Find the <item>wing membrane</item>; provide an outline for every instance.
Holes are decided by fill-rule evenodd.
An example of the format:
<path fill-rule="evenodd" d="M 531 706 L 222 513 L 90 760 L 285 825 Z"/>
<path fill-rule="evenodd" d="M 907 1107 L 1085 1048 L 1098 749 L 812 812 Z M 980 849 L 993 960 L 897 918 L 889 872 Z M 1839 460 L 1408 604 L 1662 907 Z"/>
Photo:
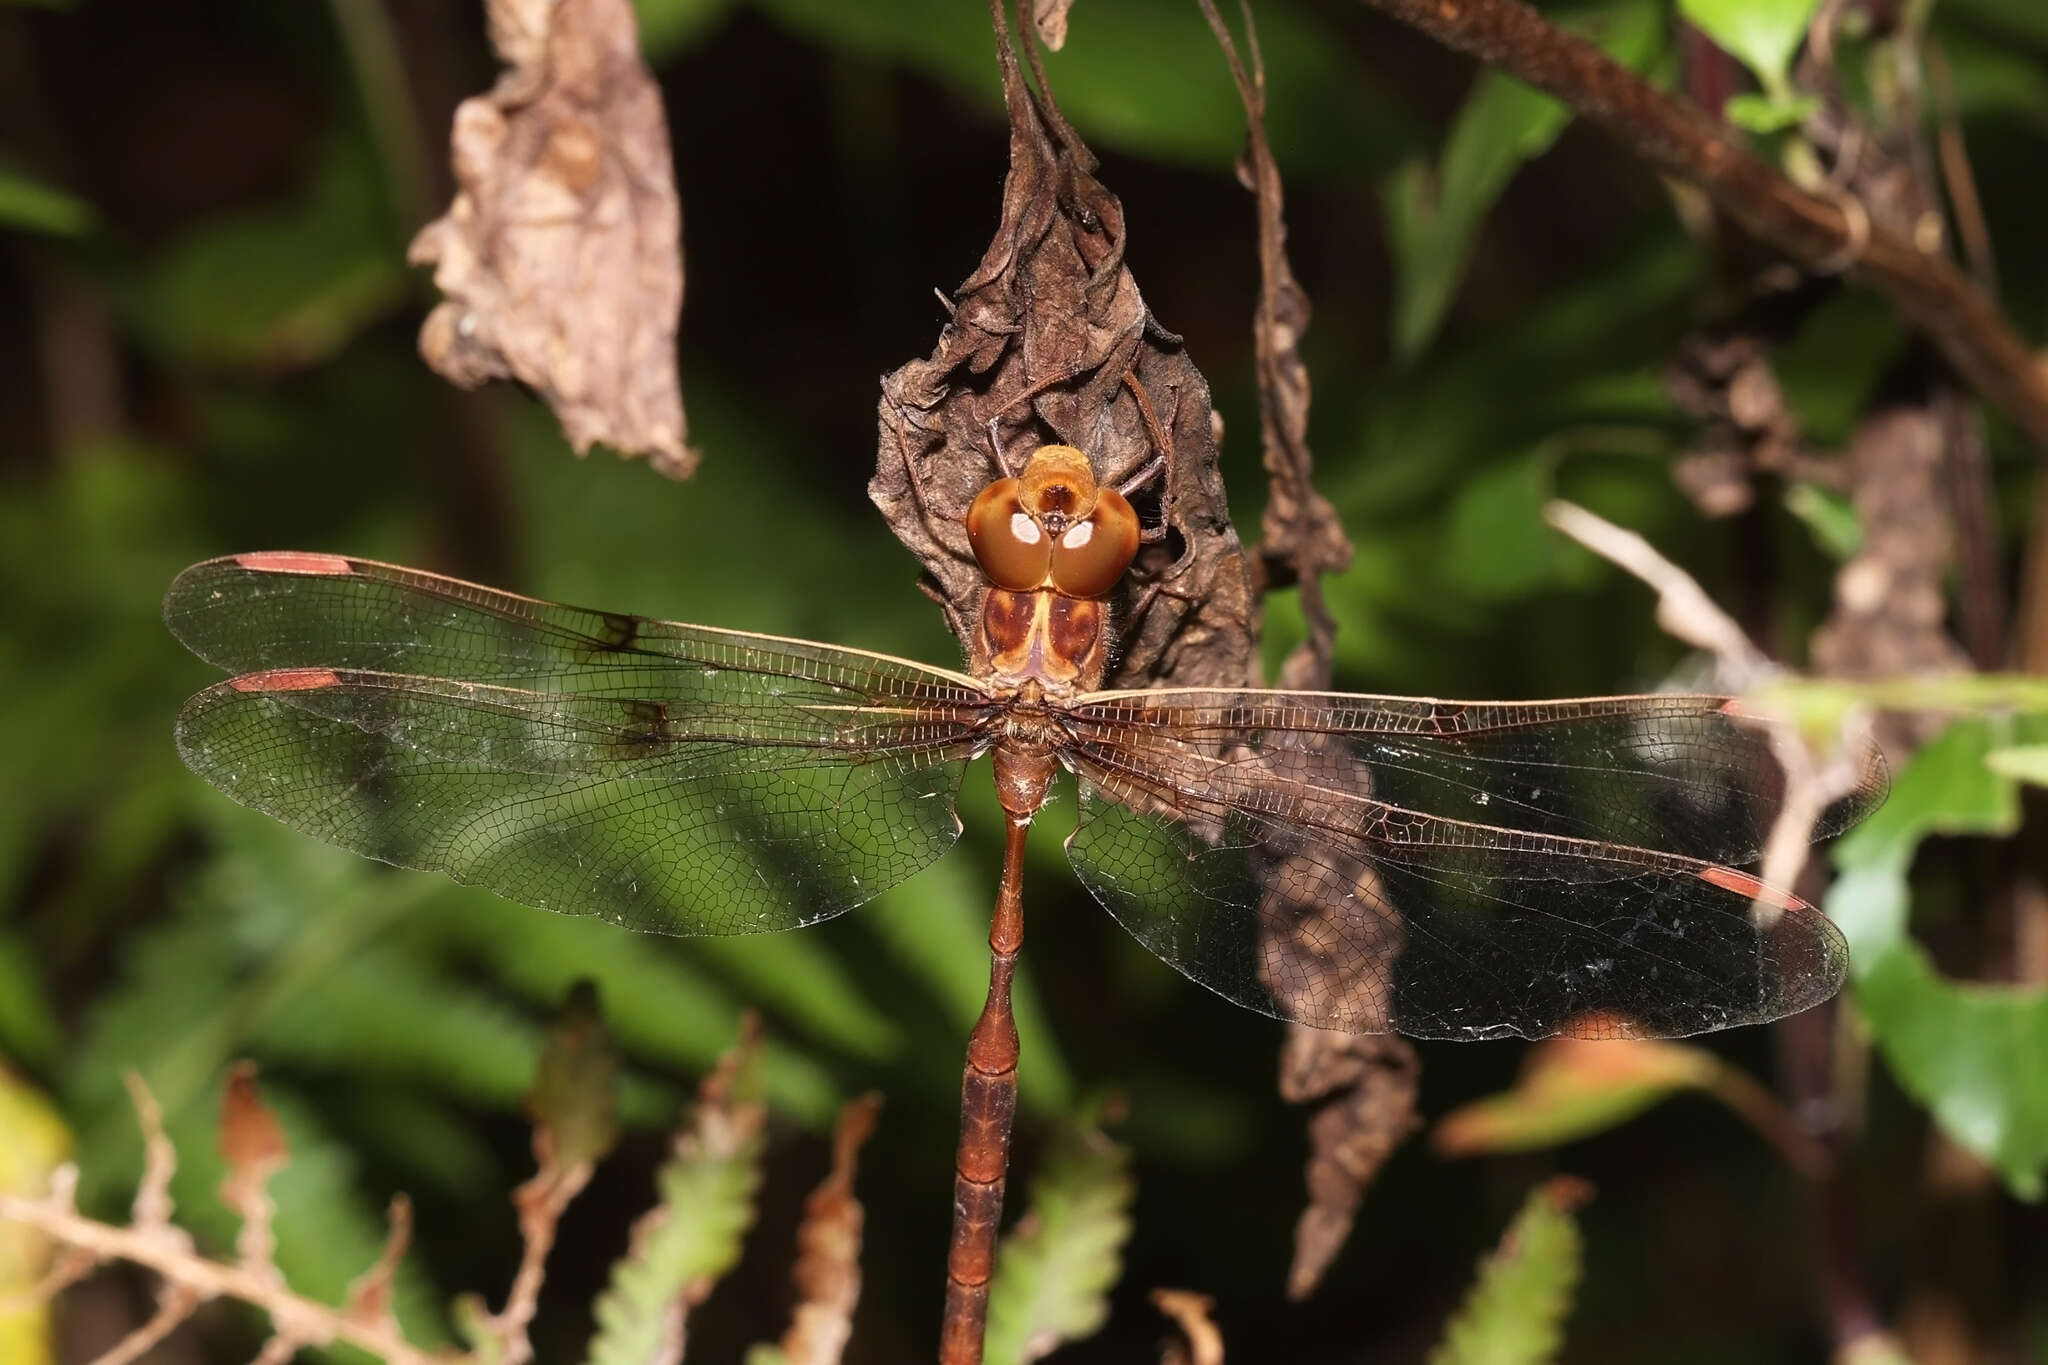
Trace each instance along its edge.
<path fill-rule="evenodd" d="M 915 703 L 972 704 L 986 700 L 986 689 L 966 675 L 867 651 L 554 604 L 408 568 L 339 556 L 281 552 L 222 557 L 186 568 L 168 590 L 163 613 L 172 632 L 194 653 L 230 673 L 321 667 L 447 678 L 601 696 L 715 699 L 734 684 L 726 675 L 770 674 L 843 694 L 860 705 L 888 699 Z"/>
<path fill-rule="evenodd" d="M 1468 704 L 1324 694 L 1168 691 L 1086 697 L 1072 709 L 1068 757 L 1084 779 L 1084 820 L 1068 847 L 1078 875 L 1134 935 L 1194 980 L 1249 1008 L 1323 1028 L 1431 1037 L 1676 1036 L 1781 1017 L 1832 995 L 1847 972 L 1846 945 L 1824 915 L 1733 870 L 1769 828 L 1781 787 L 1767 745 L 1715 698 L 1631 697 L 1554 703 Z M 1883 798 L 1883 771 L 1873 749 L 1858 790 L 1830 810 L 1827 828 L 1846 827 Z"/>
<path fill-rule="evenodd" d="M 1252 690 L 1181 689 L 1099 693 L 1080 699 L 1070 710 L 1081 742 L 1121 744 L 1125 735 L 1172 736 L 1174 752 L 1244 755 L 1248 782 L 1265 782 L 1269 755 L 1284 750 L 1292 779 L 1364 795 L 1359 770 L 1369 774 L 1370 795 L 1393 806 L 1457 821 L 1649 848 L 1718 863 L 1745 864 L 1757 858 L 1783 798 L 1783 780 L 1766 732 L 1726 697 L 1668 694 L 1507 703 Z M 1823 814 L 1814 835 L 1825 838 L 1856 823 L 1883 800 L 1886 786 L 1882 756 L 1868 744 L 1859 758 L 1864 779 Z M 1157 738 L 1148 752 L 1172 760 Z M 1233 781 L 1227 768 L 1210 780 Z"/>
<path fill-rule="evenodd" d="M 718 934 L 780 929 L 815 922 L 858 904 L 931 862 L 958 836 L 953 804 L 963 763 L 985 745 L 988 697 L 972 680 L 905 661 L 798 641 L 583 612 L 412 571 L 325 556 L 259 555 L 195 565 L 172 586 L 165 613 L 182 640 L 209 659 L 251 671 L 198 694 L 180 714 L 178 740 L 187 765 L 235 799 L 329 842 L 399 865 L 439 870 L 525 903 L 669 934 Z M 426 676 L 365 667 L 370 662 L 446 667 L 454 676 Z"/>

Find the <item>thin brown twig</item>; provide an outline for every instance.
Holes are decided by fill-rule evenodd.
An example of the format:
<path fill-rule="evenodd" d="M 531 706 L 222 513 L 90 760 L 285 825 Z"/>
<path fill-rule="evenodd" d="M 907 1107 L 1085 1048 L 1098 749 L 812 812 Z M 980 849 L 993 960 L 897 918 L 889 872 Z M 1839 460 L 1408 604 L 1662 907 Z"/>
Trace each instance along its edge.
<path fill-rule="evenodd" d="M 1713 654 L 1722 684 L 1738 691 L 1753 688 L 1779 670 L 1696 581 L 1637 534 L 1619 527 L 1576 505 L 1556 499 L 1545 507 L 1545 520 L 1593 552 L 1613 562 L 1659 592 L 1656 622 L 1673 637 Z M 1785 776 L 1784 793 L 1763 850 L 1761 877 L 1768 886 L 1790 887 L 1808 858 L 1813 828 L 1829 804 L 1852 789 L 1860 774 L 1857 744 L 1843 744 L 1840 756 L 1822 763 L 1792 727 L 1775 725 L 1768 731 L 1772 751 Z"/>
<path fill-rule="evenodd" d="M 149 1231 L 169 1227 L 174 1207 L 168 1187 L 176 1171 L 176 1153 L 163 1128 L 161 1107 L 139 1074 L 130 1070 L 123 1073 L 123 1082 L 137 1111 L 138 1121 L 144 1138 L 145 1156 L 144 1170 L 132 1206 L 132 1216 L 135 1226 Z"/>
<path fill-rule="evenodd" d="M 544 1158 L 542 1169 L 513 1194 L 523 1243 L 522 1257 L 504 1308 L 490 1319 L 487 1326 L 502 1339 L 501 1365 L 522 1365 L 534 1357 L 527 1330 L 537 1311 L 538 1296 L 545 1277 L 545 1263 L 553 1245 L 561 1214 L 588 1182 L 595 1168 L 590 1161 L 579 1161 L 564 1167 Z"/>
<path fill-rule="evenodd" d="M 107 1351 L 95 1358 L 91 1365 L 130 1365 L 159 1344 L 189 1317 L 204 1297 L 188 1286 L 171 1284 L 163 1287 L 155 1313 Z"/>
<path fill-rule="evenodd" d="M 304 1297 L 244 1268 L 213 1262 L 193 1251 L 184 1239 L 165 1237 L 163 1229 L 117 1227 L 82 1217 L 64 1201 L 0 1194 L 0 1219 L 23 1223 L 100 1260 L 123 1259 L 151 1270 L 199 1298 L 230 1297 L 266 1312 L 282 1333 L 318 1342 L 341 1340 L 378 1356 L 389 1365 L 445 1365 L 388 1329 L 353 1322 L 335 1308 Z"/>
<path fill-rule="evenodd" d="M 1924 57 L 1936 108 L 1938 149 L 1942 175 L 1960 239 L 1972 274 L 1986 294 L 1995 298 L 1999 289 L 1994 248 L 1965 141 L 1952 73 L 1941 44 L 1929 41 L 1924 48 Z"/>
<path fill-rule="evenodd" d="M 1449 46 L 1555 96 L 1656 169 L 1699 186 L 1724 214 L 1762 241 L 1812 269 L 1839 257 L 1856 236 L 1855 225 L 1840 199 L 1808 193 L 1758 158 L 1734 133 L 1685 99 L 1660 91 L 1586 41 L 1562 30 L 1520 0 L 1363 0 L 1367 4 Z M 1930 336 L 1960 374 L 2040 445 L 2048 448 L 2048 372 L 1980 288 L 1947 260 L 1923 250 L 1898 231 L 1873 223 L 1848 271 L 1890 297 L 1905 316 Z"/>

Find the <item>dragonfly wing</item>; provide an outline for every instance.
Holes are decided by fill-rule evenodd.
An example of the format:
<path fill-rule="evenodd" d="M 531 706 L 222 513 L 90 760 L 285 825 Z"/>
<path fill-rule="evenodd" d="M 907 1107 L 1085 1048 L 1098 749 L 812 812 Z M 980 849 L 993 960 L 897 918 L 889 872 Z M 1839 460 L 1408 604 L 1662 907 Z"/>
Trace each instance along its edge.
<path fill-rule="evenodd" d="M 981 746 L 987 698 L 959 675 L 847 649 L 628 618 L 607 638 L 572 629 L 609 619 L 410 571 L 323 556 L 251 556 L 196 566 L 174 584 L 165 610 L 180 636 L 204 655 L 251 671 L 197 694 L 181 712 L 177 739 L 187 765 L 232 797 L 316 837 L 394 864 L 438 870 L 527 904 L 670 934 L 725 934 L 799 927 L 853 907 L 932 862 L 959 833 L 953 805 L 962 766 Z M 428 663 L 457 673 L 445 678 L 371 669 L 364 663 Z"/>
<path fill-rule="evenodd" d="M 620 696 L 717 699 L 737 684 L 733 675 L 771 674 L 844 690 L 850 700 L 957 704 L 984 701 L 985 689 L 965 675 L 898 658 L 830 645 L 560 605 L 405 567 L 325 554 L 274 552 L 223 557 L 193 565 L 181 573 L 167 592 L 163 613 L 172 632 L 194 653 L 232 674 L 307 667 L 343 668 L 528 687 L 549 692 Z"/>
<path fill-rule="evenodd" d="M 1726 865 L 1756 861 L 1785 794 L 1771 729 L 1726 696 L 1661 694 L 1523 702 L 1473 702 L 1345 694 L 1216 689 L 1164 689 L 1093 694 L 1072 708 L 1084 742 L 1132 731 L 1175 736 L 1180 745 L 1204 754 L 1285 752 L 1297 778 L 1356 788 L 1360 769 L 1368 774 L 1372 795 L 1391 805 L 1449 818 L 1666 851 Z M 1854 756 L 1860 777 L 1817 821 L 1815 838 L 1841 833 L 1882 803 L 1888 782 L 1881 752 L 1867 739 Z"/>
<path fill-rule="evenodd" d="M 1068 758 L 1084 778 L 1083 820 L 1068 848 L 1078 875 L 1136 937 L 1192 979 L 1254 1010 L 1324 1028 L 1428 1037 L 1678 1036 L 1783 1017 L 1839 990 L 1848 962 L 1841 934 L 1815 909 L 1697 851 L 1745 846 L 1747 831 L 1773 811 L 1776 791 L 1756 781 L 1700 698 L 1663 713 L 1647 698 L 1614 699 L 1613 719 L 1586 714 L 1606 702 L 1531 703 L 1515 725 L 1476 726 L 1464 742 L 1435 727 L 1396 764 L 1370 764 L 1334 703 L 1374 706 L 1378 725 L 1409 721 L 1385 702 L 1420 709 L 1446 704 L 1393 699 L 1161 693 L 1085 699 L 1069 716 Z M 1686 809 L 1715 828 L 1664 838 L 1665 824 Z M 1652 817 L 1611 806 L 1650 797 L 1675 801 L 1668 813 Z M 1838 824 L 1878 798 L 1865 794 L 1832 814 Z M 1882 795 L 1882 768 L 1865 773 L 1866 786 Z"/>

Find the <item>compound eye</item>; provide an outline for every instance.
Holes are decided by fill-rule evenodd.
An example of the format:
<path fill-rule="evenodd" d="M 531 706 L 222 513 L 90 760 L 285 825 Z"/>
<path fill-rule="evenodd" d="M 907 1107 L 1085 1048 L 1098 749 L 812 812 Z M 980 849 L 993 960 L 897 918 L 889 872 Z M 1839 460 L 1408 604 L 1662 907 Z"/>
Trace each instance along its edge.
<path fill-rule="evenodd" d="M 1105 595 L 1117 585 L 1135 555 L 1140 542 L 1139 520 L 1128 501 L 1112 489 L 1101 489 L 1093 511 L 1086 518 L 1073 524 L 1058 540 L 1052 550 L 1051 572 L 1054 585 L 1068 596 L 1091 598 Z"/>
<path fill-rule="evenodd" d="M 1026 511 L 1021 500 L 1019 479 L 1009 478 L 991 483 L 977 496 L 967 515 L 966 524 L 973 553 L 984 574 L 998 587 L 1013 591 L 1027 591 L 1043 586 L 1051 564 L 1053 549 L 1050 536 Z"/>

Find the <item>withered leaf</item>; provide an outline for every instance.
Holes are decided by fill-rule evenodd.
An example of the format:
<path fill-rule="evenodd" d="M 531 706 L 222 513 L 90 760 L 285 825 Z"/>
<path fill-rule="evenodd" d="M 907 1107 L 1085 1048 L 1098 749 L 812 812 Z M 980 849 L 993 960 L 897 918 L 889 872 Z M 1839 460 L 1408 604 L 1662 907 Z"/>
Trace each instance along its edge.
<path fill-rule="evenodd" d="M 861 1291 L 860 1254 L 863 1236 L 864 1210 L 853 1189 L 857 1153 L 872 1132 L 880 1109 L 881 1096 L 870 1093 L 843 1106 L 835 1129 L 832 1168 L 825 1181 L 807 1198 L 803 1221 L 797 1232 L 799 1254 L 792 1275 L 799 1297 L 790 1326 L 779 1344 L 787 1365 L 838 1365 L 851 1334 L 853 1314 Z"/>
<path fill-rule="evenodd" d="M 1256 678 L 1255 607 L 1242 548 L 1230 523 L 1214 442 L 1207 384 L 1179 342 L 1152 318 L 1124 261 L 1124 217 L 1120 201 L 1094 178 L 1095 160 L 1062 116 L 1040 77 L 1038 90 L 1027 84 L 998 5 L 992 5 L 1010 126 L 1010 159 L 999 226 L 979 266 L 954 294 L 953 315 L 930 358 L 911 361 L 884 378 L 879 415 L 879 459 L 869 493 L 896 535 L 924 564 L 924 589 L 939 601 L 965 644 L 984 582 L 967 544 L 962 518 L 981 487 L 1017 466 L 1035 445 L 1057 441 L 1086 450 L 1102 483 L 1122 486 L 1163 457 L 1162 472 L 1132 492 L 1147 525 L 1169 527 L 1167 538 L 1144 548 L 1123 603 L 1125 637 L 1109 685 L 1245 685 Z"/>
<path fill-rule="evenodd" d="M 508 66 L 495 87 L 458 107 L 451 139 L 457 193 L 446 215 L 420 230 L 408 258 L 435 267 L 435 282 L 445 297 L 422 326 L 419 350 L 432 367 L 462 388 L 511 377 L 544 395 L 578 454 L 600 441 L 628 455 L 643 455 L 665 476 L 686 478 L 696 467 L 681 402 L 675 343 L 683 291 L 680 212 L 660 91 L 639 57 L 636 21 L 630 0 L 489 0 L 491 41 Z"/>

